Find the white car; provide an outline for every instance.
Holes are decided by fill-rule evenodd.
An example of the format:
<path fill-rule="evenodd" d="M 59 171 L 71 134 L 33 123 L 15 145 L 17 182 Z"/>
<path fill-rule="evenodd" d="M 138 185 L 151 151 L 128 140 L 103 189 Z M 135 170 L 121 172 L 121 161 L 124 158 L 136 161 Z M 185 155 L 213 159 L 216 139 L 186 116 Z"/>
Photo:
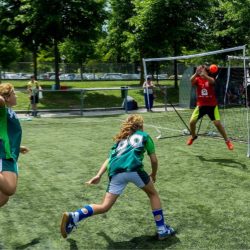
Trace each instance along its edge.
<path fill-rule="evenodd" d="M 124 74 L 120 73 L 106 73 L 100 78 L 103 80 L 121 80 L 123 79 L 122 75 Z"/>

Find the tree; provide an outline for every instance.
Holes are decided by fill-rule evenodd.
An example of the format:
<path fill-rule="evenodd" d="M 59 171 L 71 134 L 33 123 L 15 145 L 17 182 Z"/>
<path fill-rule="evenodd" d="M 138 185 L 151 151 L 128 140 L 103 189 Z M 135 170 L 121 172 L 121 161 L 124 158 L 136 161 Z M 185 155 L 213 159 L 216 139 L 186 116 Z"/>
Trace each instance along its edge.
<path fill-rule="evenodd" d="M 123 45 L 127 38 L 125 32 L 132 31 L 128 21 L 133 15 L 134 13 L 133 9 L 134 7 L 131 0 L 110 0 L 109 12 L 109 16 L 107 24 L 107 35 L 103 42 L 105 49 L 104 54 L 105 52 L 104 59 L 107 61 L 118 62 L 118 63 L 122 62 L 126 62 L 130 61 L 130 57 L 127 49 Z"/>
<path fill-rule="evenodd" d="M 6 69 L 12 62 L 17 60 L 17 59 L 20 54 L 20 48 L 17 40 L 10 39 L 5 36 L 0 36 L 0 83 L 2 78 L 1 73 L 2 69 Z"/>
<path fill-rule="evenodd" d="M 210 19 L 209 25 L 213 31 L 214 29 L 213 36 L 211 39 L 214 43 L 220 47 L 225 48 L 242 45 L 245 44 L 249 44 L 249 38 L 250 34 L 249 27 L 249 21 L 250 15 L 249 11 L 250 7 L 250 0 L 240 0 L 228 1 L 222 0 L 217 2 L 219 3 L 213 7 L 213 13 L 214 19 Z"/>
<path fill-rule="evenodd" d="M 69 63 L 78 63 L 80 67 L 80 73 L 81 77 L 84 70 L 84 64 L 87 60 L 89 58 L 94 55 L 94 41 L 91 41 L 87 43 L 80 41 L 73 41 L 69 39 L 66 39 L 65 42 L 61 43 L 59 47 L 60 54 L 65 56 L 65 61 Z"/>
<path fill-rule="evenodd" d="M 89 0 L 34 0 L 32 3 L 36 11 L 33 20 L 38 22 L 43 25 L 39 29 L 40 34 L 43 34 L 44 39 L 48 41 L 44 44 L 53 45 L 54 49 L 55 66 L 56 80 L 56 87 L 59 88 L 59 67 L 60 55 L 58 47 L 60 43 L 64 41 L 66 38 L 75 41 L 81 41 L 87 43 L 92 39 L 96 38 L 101 28 L 101 26 L 105 17 L 104 6 L 104 2 L 101 0 L 97 1 Z"/>
<path fill-rule="evenodd" d="M 175 56 L 180 55 L 184 46 L 187 48 L 192 48 L 195 46 L 200 47 L 204 46 L 202 36 L 202 30 L 206 30 L 207 28 L 205 20 L 207 15 L 210 15 L 212 6 L 214 1 L 201 1 L 195 0 L 191 1 L 173 0 L 147 0 L 143 1 L 137 0 L 133 0 L 136 15 L 130 18 L 129 22 L 132 28 L 132 32 L 127 32 L 128 38 L 127 44 L 131 47 L 131 43 L 137 48 L 140 61 L 144 57 L 155 57 L 166 56 L 167 53 Z M 177 75 L 176 73 L 175 85 L 177 88 Z"/>
<path fill-rule="evenodd" d="M 105 17 L 104 4 L 104 0 L 23 0 L 2 0 L 1 13 L 4 14 L 1 19 L 1 25 L 4 24 L 3 28 L 9 36 L 13 37 L 13 33 L 18 37 L 25 47 L 30 48 L 36 57 L 38 49 L 53 46 L 54 50 L 55 68 L 56 77 L 55 78 L 56 88 L 60 88 L 59 75 L 59 69 L 60 55 L 58 47 L 60 43 L 64 41 L 67 38 L 73 41 L 83 41 L 87 44 L 91 39 L 95 39 L 100 31 Z"/>

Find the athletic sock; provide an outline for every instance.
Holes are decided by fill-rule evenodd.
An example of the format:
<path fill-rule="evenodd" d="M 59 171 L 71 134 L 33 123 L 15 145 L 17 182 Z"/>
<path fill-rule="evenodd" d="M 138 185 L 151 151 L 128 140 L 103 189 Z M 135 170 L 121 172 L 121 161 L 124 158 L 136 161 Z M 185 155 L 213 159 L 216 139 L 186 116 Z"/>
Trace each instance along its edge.
<path fill-rule="evenodd" d="M 152 211 L 155 221 L 157 227 L 157 231 L 160 232 L 165 232 L 166 230 L 165 224 L 164 220 L 163 211 L 162 209 L 157 209 L 159 210 L 154 210 Z"/>
<path fill-rule="evenodd" d="M 89 205 L 84 206 L 82 209 L 80 209 L 76 210 L 78 211 L 73 212 L 73 217 L 74 223 L 77 223 L 82 220 L 93 215 L 93 208 Z"/>

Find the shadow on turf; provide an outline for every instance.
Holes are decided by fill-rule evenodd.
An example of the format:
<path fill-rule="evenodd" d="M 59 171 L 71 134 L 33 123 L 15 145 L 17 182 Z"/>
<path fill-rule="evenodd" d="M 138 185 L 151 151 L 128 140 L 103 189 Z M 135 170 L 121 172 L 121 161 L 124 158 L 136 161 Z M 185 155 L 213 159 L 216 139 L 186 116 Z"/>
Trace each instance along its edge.
<path fill-rule="evenodd" d="M 26 244 L 18 246 L 17 246 L 13 249 L 19 250 L 26 249 L 35 245 L 39 243 L 40 243 L 41 238 L 40 240 L 40 238 L 36 238 L 34 239 L 30 242 Z"/>
<path fill-rule="evenodd" d="M 168 238 L 164 240 L 160 241 L 157 239 L 157 236 L 151 236 L 145 235 L 138 237 L 136 237 L 128 241 L 116 242 L 111 239 L 106 233 L 102 232 L 101 232 L 97 234 L 99 235 L 105 238 L 105 239 L 108 243 L 107 249 L 165 249 L 180 242 L 180 240 L 175 236 L 171 236 Z"/>
<path fill-rule="evenodd" d="M 240 168 L 244 170 L 247 170 L 247 166 L 246 164 L 242 164 L 241 162 L 236 161 L 232 159 L 216 158 L 218 159 L 208 159 L 210 158 L 206 159 L 205 157 L 201 156 L 196 156 L 200 159 L 199 160 L 206 162 L 211 162 L 218 163 L 220 165 L 233 168 Z"/>
<path fill-rule="evenodd" d="M 75 240 L 71 239 L 67 239 L 67 243 L 68 241 L 70 245 L 70 250 L 78 250 L 78 248 Z"/>

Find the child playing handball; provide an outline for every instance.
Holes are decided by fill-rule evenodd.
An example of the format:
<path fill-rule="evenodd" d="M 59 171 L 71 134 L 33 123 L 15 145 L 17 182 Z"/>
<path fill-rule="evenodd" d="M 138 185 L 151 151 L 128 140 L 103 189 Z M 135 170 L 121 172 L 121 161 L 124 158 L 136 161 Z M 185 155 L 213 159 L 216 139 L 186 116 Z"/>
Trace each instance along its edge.
<path fill-rule="evenodd" d="M 16 105 L 16 97 L 13 86 L 8 83 L 0 84 L 0 206 L 2 206 L 8 202 L 10 196 L 14 194 L 16 190 L 18 175 L 18 168 L 17 161 L 20 153 L 27 153 L 28 149 L 24 146 L 20 146 L 22 134 L 22 130 L 18 119 L 15 113 L 11 108 L 11 107 Z"/>
<path fill-rule="evenodd" d="M 220 121 L 220 116 L 217 104 L 214 88 L 215 83 L 215 79 L 209 74 L 209 69 L 206 65 L 202 65 L 197 68 L 195 74 L 192 75 L 190 79 L 193 86 L 196 86 L 197 100 L 197 105 L 191 117 L 190 122 L 190 127 L 191 137 L 187 140 L 187 145 L 192 145 L 193 141 L 198 138 L 195 132 L 196 126 L 197 121 L 205 115 L 208 115 L 210 119 L 214 124 L 224 139 L 227 146 L 229 150 L 233 150 L 234 147 L 232 143 L 228 138 L 224 128 Z"/>
<path fill-rule="evenodd" d="M 157 228 L 158 235 L 158 239 L 162 240 L 171 235 L 175 235 L 175 231 L 172 228 L 165 224 L 160 199 L 158 193 L 155 188 L 153 182 L 155 182 L 158 165 L 158 161 L 155 152 L 154 144 L 151 138 L 147 133 L 143 131 L 143 118 L 139 115 L 130 115 L 123 123 L 120 132 L 115 137 L 115 143 L 110 152 L 109 158 L 104 162 L 97 174 L 86 183 L 89 184 L 98 184 L 102 176 L 106 170 L 108 171 L 109 181 L 107 191 L 101 204 L 93 204 L 87 205 L 80 209 L 73 212 L 64 212 L 61 223 L 61 235 L 65 238 L 70 234 L 79 221 L 91 216 L 104 213 L 111 209 L 117 199 L 122 193 L 129 182 L 133 183 L 144 191 L 148 196 L 150 201 L 153 214 Z M 143 168 L 143 155 L 146 150 L 151 162 L 152 171 L 150 175 L 147 174 Z"/>

